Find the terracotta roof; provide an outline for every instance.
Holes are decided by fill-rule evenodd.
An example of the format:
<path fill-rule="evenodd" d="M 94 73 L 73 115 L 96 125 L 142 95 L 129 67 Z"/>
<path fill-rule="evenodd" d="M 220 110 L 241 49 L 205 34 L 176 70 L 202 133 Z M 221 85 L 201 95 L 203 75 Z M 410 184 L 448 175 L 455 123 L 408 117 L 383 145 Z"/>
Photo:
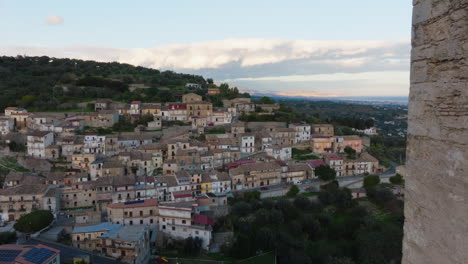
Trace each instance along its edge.
<path fill-rule="evenodd" d="M 192 219 L 192 222 L 196 224 L 207 225 L 213 226 L 214 224 L 214 219 L 209 217 L 206 215 L 194 215 Z"/>
<path fill-rule="evenodd" d="M 308 165 L 313 168 L 314 168 L 318 167 L 322 165 L 326 165 L 326 163 L 322 160 L 312 160 L 308 162 Z"/>

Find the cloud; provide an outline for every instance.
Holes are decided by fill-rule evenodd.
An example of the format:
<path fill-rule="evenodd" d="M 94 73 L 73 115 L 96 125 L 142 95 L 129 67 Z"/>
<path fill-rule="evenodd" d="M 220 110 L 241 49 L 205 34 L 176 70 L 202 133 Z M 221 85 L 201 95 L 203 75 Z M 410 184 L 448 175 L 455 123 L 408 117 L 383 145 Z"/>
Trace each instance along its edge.
<path fill-rule="evenodd" d="M 48 17 L 45 21 L 46 24 L 49 25 L 57 25 L 62 24 L 64 23 L 64 19 L 60 16 L 54 15 L 52 15 Z"/>
<path fill-rule="evenodd" d="M 237 85 L 249 88 L 268 90 L 270 85 L 280 89 L 288 89 L 298 91 L 308 91 L 327 94 L 339 94 L 337 92 L 324 91 L 328 89 L 338 89 L 340 94 L 351 94 L 360 89 L 359 83 L 371 90 L 371 85 L 392 89 L 391 84 L 399 87 L 393 91 L 404 91 L 408 89 L 403 76 L 398 75 L 398 84 L 392 80 L 397 72 L 409 72 L 410 40 L 385 41 L 371 40 L 336 41 L 318 40 L 251 39 L 227 39 L 222 40 L 183 44 L 172 44 L 146 48 L 121 48 L 86 46 L 43 47 L 0 47 L 0 54 L 11 55 L 27 55 L 36 56 L 43 55 L 109 62 L 114 61 L 153 68 L 198 74 L 218 80 L 228 80 Z M 362 75 L 370 72 L 378 72 L 383 74 L 368 76 Z M 327 84 L 317 78 L 329 80 Z M 345 91 L 347 87 L 356 91 Z M 379 80 L 372 78 L 384 78 Z M 333 86 L 331 80 L 335 81 Z M 313 88 L 318 85 L 317 89 Z"/>

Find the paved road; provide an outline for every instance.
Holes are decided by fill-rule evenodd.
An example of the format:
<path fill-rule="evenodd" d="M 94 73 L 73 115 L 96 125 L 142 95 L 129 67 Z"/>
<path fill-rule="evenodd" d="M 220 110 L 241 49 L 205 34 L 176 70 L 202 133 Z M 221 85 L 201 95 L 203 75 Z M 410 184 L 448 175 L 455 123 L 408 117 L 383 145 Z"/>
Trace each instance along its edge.
<path fill-rule="evenodd" d="M 56 243 L 54 243 L 44 242 L 43 240 L 39 241 L 34 239 L 31 239 L 21 244 L 32 245 L 42 244 L 56 249 L 57 249 L 61 251 L 61 263 L 73 263 L 73 257 L 85 254 L 90 256 L 92 261 L 91 263 L 94 264 L 116 264 L 121 263 L 113 259 L 108 258 L 90 254 L 89 252 L 70 247 L 63 245 L 63 246 Z"/>

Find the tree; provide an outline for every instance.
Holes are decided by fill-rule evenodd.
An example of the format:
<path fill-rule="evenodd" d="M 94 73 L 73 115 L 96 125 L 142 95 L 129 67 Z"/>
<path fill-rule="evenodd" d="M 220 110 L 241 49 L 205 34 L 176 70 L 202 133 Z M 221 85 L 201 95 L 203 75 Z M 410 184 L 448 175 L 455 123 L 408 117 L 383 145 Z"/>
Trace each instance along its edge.
<path fill-rule="evenodd" d="M 40 211 L 35 211 L 25 215 L 19 218 L 17 222 L 14 225 L 15 230 L 25 233 L 34 233 L 46 227 L 52 222 L 54 218 L 51 212 L 47 210 L 38 210 Z"/>
<path fill-rule="evenodd" d="M 344 149 L 344 152 L 348 155 L 346 156 L 350 159 L 355 159 L 356 157 L 356 150 L 349 146 L 346 146 Z"/>
<path fill-rule="evenodd" d="M 287 193 L 288 198 L 289 197 L 293 197 L 297 196 L 298 192 L 299 194 L 299 189 L 296 185 L 292 185 Z"/>
<path fill-rule="evenodd" d="M 391 176 L 389 179 L 392 184 L 400 185 L 404 184 L 404 180 L 402 176 L 403 175 L 397 174 L 395 176 Z"/>
<path fill-rule="evenodd" d="M 187 237 L 189 238 L 185 239 L 184 248 L 183 250 L 185 254 L 193 256 L 195 256 L 199 254 L 201 249 L 202 243 L 202 239 L 198 237 Z"/>
<path fill-rule="evenodd" d="M 326 181 L 334 180 L 336 177 L 336 171 L 332 168 L 327 165 L 321 165 L 314 169 L 314 171 L 316 176 L 318 176 L 321 180 Z"/>
<path fill-rule="evenodd" d="M 273 104 L 276 102 L 271 98 L 266 96 L 262 96 L 264 97 L 260 98 L 259 103 L 262 104 Z"/>
<path fill-rule="evenodd" d="M 363 185 L 364 188 L 369 188 L 377 186 L 380 182 L 380 177 L 377 175 L 369 175 L 364 178 Z"/>

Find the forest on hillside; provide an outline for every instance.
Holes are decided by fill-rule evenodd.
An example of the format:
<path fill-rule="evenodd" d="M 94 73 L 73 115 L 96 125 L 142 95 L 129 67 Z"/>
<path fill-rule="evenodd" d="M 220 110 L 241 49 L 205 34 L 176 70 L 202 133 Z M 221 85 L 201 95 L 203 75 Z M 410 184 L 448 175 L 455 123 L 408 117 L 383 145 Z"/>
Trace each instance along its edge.
<path fill-rule="evenodd" d="M 61 59 L 44 56 L 40 57 L 26 57 L 22 56 L 12 57 L 1 56 L 0 61 L 0 91 L 2 95 L 0 99 L 0 111 L 9 106 L 25 107 L 36 110 L 57 110 L 69 108 L 75 103 L 98 98 L 109 98 L 124 101 L 133 99 L 134 93 L 129 92 L 129 87 L 133 84 L 138 84 L 147 88 L 156 97 L 169 100 L 171 95 L 170 90 L 183 87 L 187 83 L 198 83 L 207 88 L 208 81 L 201 76 L 164 71 L 114 62 L 108 63 L 70 59 Z"/>

